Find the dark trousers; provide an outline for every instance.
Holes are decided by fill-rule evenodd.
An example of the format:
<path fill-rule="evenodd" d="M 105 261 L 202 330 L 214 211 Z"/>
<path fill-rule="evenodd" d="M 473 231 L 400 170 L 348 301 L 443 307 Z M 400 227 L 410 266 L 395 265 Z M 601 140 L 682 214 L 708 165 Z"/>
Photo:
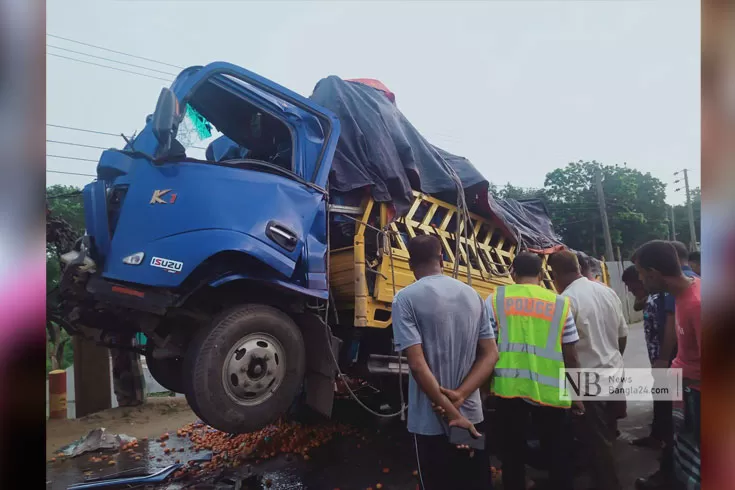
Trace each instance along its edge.
<path fill-rule="evenodd" d="M 497 418 L 500 441 L 500 457 L 502 464 L 502 478 L 504 490 L 525 490 L 526 486 L 525 477 L 526 473 L 527 429 L 529 425 L 529 417 L 533 418 L 534 424 L 537 428 L 543 456 L 548 463 L 551 488 L 558 490 L 571 490 L 573 486 L 573 462 L 570 452 L 572 435 L 568 423 L 569 411 L 558 408 L 532 405 L 520 398 L 498 398 L 497 403 Z"/>
<path fill-rule="evenodd" d="M 621 488 L 617 474 L 613 450 L 613 445 L 616 439 L 615 429 L 616 415 L 616 407 L 615 402 L 610 402 L 594 400 L 584 402 L 585 414 L 576 418 L 578 426 L 577 434 L 589 455 L 594 479 L 596 483 L 596 488 L 603 490 L 617 490 Z"/>
<path fill-rule="evenodd" d="M 653 402 L 653 417 L 651 431 L 651 436 L 665 443 L 669 444 L 673 439 L 673 403 L 669 400 L 657 400 Z"/>
<path fill-rule="evenodd" d="M 492 489 L 489 458 L 487 451 L 474 451 L 474 456 L 470 457 L 470 452 L 450 444 L 447 435 L 430 436 L 420 435 L 415 435 L 415 447 L 417 455 L 419 476 L 422 490 L 447 490 L 451 489 L 476 490 L 487 490 Z M 476 425 L 478 431 L 484 433 L 483 423 Z"/>
<path fill-rule="evenodd" d="M 673 475 L 673 453 L 674 437 L 673 402 L 669 400 L 658 400 L 653 402 L 653 418 L 652 422 L 651 435 L 659 440 L 663 443 L 663 447 L 660 459 L 660 471 Z M 677 354 L 675 348 L 671 359 L 673 360 Z M 671 361 L 669 361 L 669 367 L 671 367 Z"/>

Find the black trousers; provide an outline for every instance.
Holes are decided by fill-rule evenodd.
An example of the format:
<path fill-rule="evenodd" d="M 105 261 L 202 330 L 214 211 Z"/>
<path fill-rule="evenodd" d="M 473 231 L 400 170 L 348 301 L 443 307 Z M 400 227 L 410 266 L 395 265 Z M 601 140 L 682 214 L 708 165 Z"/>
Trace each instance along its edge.
<path fill-rule="evenodd" d="M 579 437 L 590 457 L 592 474 L 597 489 L 604 490 L 620 490 L 621 486 L 617 474 L 616 465 L 613 448 L 616 439 L 615 428 L 617 409 L 614 401 L 607 401 L 593 400 L 584 402 L 585 414 L 580 417 L 575 417 Z"/>
<path fill-rule="evenodd" d="M 673 440 L 673 434 L 674 430 L 673 423 L 673 405 L 671 400 L 657 400 L 653 402 L 653 417 L 651 431 L 651 435 L 662 442 L 669 443 Z"/>
<path fill-rule="evenodd" d="M 569 422 L 570 411 L 558 408 L 532 405 L 520 398 L 506 399 L 500 397 L 497 401 L 497 416 L 500 439 L 500 457 L 502 464 L 502 478 L 504 490 L 525 490 L 527 434 L 526 430 L 529 426 L 529 416 L 533 416 L 534 424 L 538 429 L 543 457 L 548 461 L 550 485 L 554 490 L 571 490 L 573 486 L 573 462 L 571 454 L 572 431 Z"/>
<path fill-rule="evenodd" d="M 489 456 L 487 451 L 474 451 L 474 456 L 470 457 L 469 451 L 458 449 L 450 443 L 446 435 L 431 436 L 419 435 L 414 435 L 421 486 L 422 490 L 449 490 L 453 489 L 472 490 L 485 490 L 492 489 Z M 484 423 L 475 425 L 479 431 L 484 434 Z"/>

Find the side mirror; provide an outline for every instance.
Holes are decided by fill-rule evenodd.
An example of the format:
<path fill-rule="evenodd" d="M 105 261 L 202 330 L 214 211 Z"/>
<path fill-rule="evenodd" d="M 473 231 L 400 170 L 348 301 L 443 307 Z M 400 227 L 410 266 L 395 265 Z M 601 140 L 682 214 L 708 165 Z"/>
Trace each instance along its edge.
<path fill-rule="evenodd" d="M 179 104 L 177 98 L 170 89 L 163 87 L 157 102 L 155 111 L 152 117 L 152 131 L 159 144 L 159 148 L 157 152 L 157 156 L 163 155 L 167 154 L 170 149 L 172 140 L 174 139 L 178 123 L 179 109 Z"/>

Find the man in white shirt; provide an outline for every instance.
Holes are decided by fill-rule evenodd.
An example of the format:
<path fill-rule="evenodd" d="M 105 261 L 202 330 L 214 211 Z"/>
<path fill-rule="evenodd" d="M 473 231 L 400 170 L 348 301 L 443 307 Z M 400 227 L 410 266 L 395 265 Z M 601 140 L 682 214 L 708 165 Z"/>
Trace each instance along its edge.
<path fill-rule="evenodd" d="M 600 378 L 601 393 L 597 399 L 585 402 L 585 413 L 581 418 L 583 425 L 581 435 L 592 452 L 594 477 L 597 481 L 597 488 L 609 490 L 619 490 L 620 486 L 615 467 L 612 448 L 616 436 L 615 431 L 616 407 L 613 402 L 605 400 L 604 395 L 609 392 L 607 376 L 621 377 L 623 373 L 623 354 L 627 339 L 628 327 L 623 314 L 622 304 L 616 293 L 605 285 L 588 279 L 582 275 L 577 257 L 573 252 L 565 250 L 554 254 L 549 258 L 549 264 L 557 291 L 563 296 L 569 297 L 573 316 L 580 339 L 576 346 L 581 368 L 603 369 L 607 375 Z"/>

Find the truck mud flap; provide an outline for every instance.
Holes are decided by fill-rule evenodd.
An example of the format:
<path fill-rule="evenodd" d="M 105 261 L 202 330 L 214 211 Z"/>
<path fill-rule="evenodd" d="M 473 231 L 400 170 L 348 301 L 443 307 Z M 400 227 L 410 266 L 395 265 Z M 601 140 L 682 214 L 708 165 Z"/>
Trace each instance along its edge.
<path fill-rule="evenodd" d="M 305 379 L 306 387 L 306 404 L 315 411 L 327 417 L 331 417 L 334 398 L 335 379 L 337 372 L 333 358 L 328 349 L 331 348 L 334 358 L 338 358 L 342 342 L 339 338 L 333 336 L 330 332 L 325 332 L 326 328 L 321 319 L 313 315 L 302 315 L 298 322 L 302 330 L 306 352 L 307 371 Z M 330 338 L 331 346 L 327 344 L 327 333 Z"/>

